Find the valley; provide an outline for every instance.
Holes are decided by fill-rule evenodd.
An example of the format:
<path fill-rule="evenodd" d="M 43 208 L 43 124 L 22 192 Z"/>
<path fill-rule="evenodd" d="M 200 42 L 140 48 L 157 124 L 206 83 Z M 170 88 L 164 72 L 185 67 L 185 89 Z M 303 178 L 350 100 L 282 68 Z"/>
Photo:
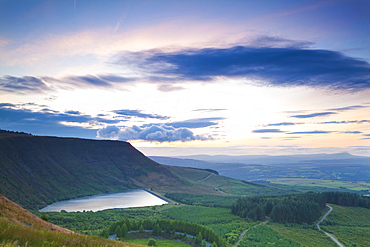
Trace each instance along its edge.
<path fill-rule="evenodd" d="M 368 180 L 350 181 L 344 180 L 342 175 L 355 167 L 341 165 L 336 171 L 342 179 L 324 179 L 329 168 L 333 170 L 335 166 L 330 164 L 344 164 L 356 159 L 356 167 L 362 167 L 362 178 L 367 178 L 367 158 L 362 157 L 356 158 L 343 154 L 335 156 L 320 155 L 321 161 L 314 161 L 308 157 L 289 157 L 290 163 L 285 156 L 283 162 L 274 164 L 272 157 L 253 157 L 253 163 L 259 158 L 261 164 L 217 163 L 201 160 L 162 157 L 150 159 L 126 142 L 89 140 L 73 138 L 41 137 L 27 134 L 0 131 L 0 170 L 1 194 L 9 198 L 2 197 L 3 202 L 0 213 L 0 243 L 7 246 L 25 246 L 32 243 L 36 246 L 77 246 L 82 243 L 86 246 L 134 246 L 147 245 L 149 239 L 154 239 L 158 246 L 201 246 L 205 245 L 223 247 L 234 246 L 241 234 L 246 233 L 236 246 L 337 246 L 323 231 L 318 230 L 316 224 L 325 212 L 325 203 L 329 203 L 333 210 L 320 226 L 323 230 L 332 234 L 346 246 L 368 246 L 367 238 L 370 234 L 370 198 L 361 195 L 368 193 Z M 144 189 L 174 203 L 156 206 L 98 210 L 80 208 L 75 212 L 59 209 L 55 212 L 39 212 L 40 209 L 55 202 L 106 193 L 132 191 L 130 190 Z M 10 200 L 19 204 L 9 213 L 3 203 L 14 205 Z M 308 162 L 317 177 L 307 178 Z M 118 242 L 106 239 L 113 234 L 117 236 Z M 307 215 L 310 211 L 311 218 L 307 219 L 297 212 Z M 199 236 L 197 241 L 185 235 Z M 231 157 L 220 157 L 220 161 L 225 161 Z M 233 175 L 251 179 L 237 179 Z M 286 173 L 291 168 L 295 173 Z M 36 227 L 36 223 L 44 226 Z"/>

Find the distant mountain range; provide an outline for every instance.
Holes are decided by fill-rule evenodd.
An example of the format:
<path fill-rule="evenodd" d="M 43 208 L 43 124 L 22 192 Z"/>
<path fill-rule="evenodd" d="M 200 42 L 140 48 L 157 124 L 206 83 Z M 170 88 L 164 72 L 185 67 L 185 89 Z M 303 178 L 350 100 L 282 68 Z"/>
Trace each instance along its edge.
<path fill-rule="evenodd" d="M 190 167 L 216 170 L 221 175 L 242 180 L 260 180 L 272 178 L 309 178 L 335 180 L 370 180 L 370 157 L 360 156 L 356 156 L 346 153 L 339 153 L 335 154 L 290 155 L 279 156 L 257 155 L 249 155 L 237 156 L 217 155 L 213 156 L 207 155 L 182 156 L 174 157 L 150 156 L 149 158 L 161 164 L 176 166 Z"/>

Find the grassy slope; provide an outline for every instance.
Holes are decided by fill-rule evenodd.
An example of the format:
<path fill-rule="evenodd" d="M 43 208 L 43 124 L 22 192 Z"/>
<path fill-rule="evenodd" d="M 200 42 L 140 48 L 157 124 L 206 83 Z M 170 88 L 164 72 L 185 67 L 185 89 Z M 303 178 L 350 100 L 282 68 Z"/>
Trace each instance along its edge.
<path fill-rule="evenodd" d="M 71 231 L 42 220 L 0 194 L 0 244 L 4 246 L 138 246 L 136 245 L 130 245 L 96 237 L 79 235 Z"/>
<path fill-rule="evenodd" d="M 337 246 L 334 242 L 323 233 L 313 228 L 310 228 L 306 229 L 302 228 L 302 225 L 287 225 L 276 223 L 269 223 L 268 226 L 281 234 L 281 235 L 293 240 L 303 246 L 312 246 L 319 247 L 324 246 L 333 247 Z"/>
<path fill-rule="evenodd" d="M 322 227 L 324 230 L 333 234 L 338 238 L 338 240 L 346 246 L 362 246 L 364 247 L 369 246 L 370 228 L 370 209 L 363 208 L 357 207 L 346 207 L 335 205 L 330 205 L 333 207 L 333 211 L 323 223 Z"/>

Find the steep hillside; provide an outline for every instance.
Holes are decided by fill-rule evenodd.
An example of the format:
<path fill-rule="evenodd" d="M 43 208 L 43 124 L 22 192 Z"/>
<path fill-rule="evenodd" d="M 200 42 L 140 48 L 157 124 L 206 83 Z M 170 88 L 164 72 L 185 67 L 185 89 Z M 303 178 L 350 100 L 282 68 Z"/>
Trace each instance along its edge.
<path fill-rule="evenodd" d="M 176 175 L 166 166 L 160 165 L 146 157 L 127 142 L 115 141 L 93 140 L 70 138 L 44 137 L 0 131 L 0 188 L 7 197 L 25 207 L 29 209 L 36 209 L 56 201 L 107 192 L 142 187 L 149 187 L 163 192 L 177 188 L 185 189 L 194 186 Z M 203 190 L 211 190 L 205 186 Z M 202 189 L 198 186 L 198 191 Z"/>
<path fill-rule="evenodd" d="M 15 224 L 27 226 L 37 230 L 48 231 L 53 231 L 68 234 L 77 234 L 72 231 L 58 226 L 45 221 L 31 213 L 27 210 L 18 205 L 10 200 L 4 196 L 0 194 L 0 214 L 1 220 L 6 220 Z"/>
<path fill-rule="evenodd" d="M 67 229 L 54 225 L 39 218 L 2 195 L 0 195 L 0 245 L 3 246 L 123 246 L 137 246 L 139 245 L 126 244 L 121 242 L 113 241 L 101 238 L 77 234 Z"/>

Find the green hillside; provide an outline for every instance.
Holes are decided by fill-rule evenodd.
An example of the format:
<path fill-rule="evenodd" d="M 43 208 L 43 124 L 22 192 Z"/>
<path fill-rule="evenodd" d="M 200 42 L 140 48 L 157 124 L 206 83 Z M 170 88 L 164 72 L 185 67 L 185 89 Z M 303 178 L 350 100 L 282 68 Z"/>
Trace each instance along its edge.
<path fill-rule="evenodd" d="M 0 136 L 0 181 L 2 193 L 14 201 L 30 209 L 37 209 L 56 201 L 107 192 L 143 187 L 149 187 L 161 191 L 173 188 L 180 188 L 185 189 L 193 185 L 172 173 L 166 166 L 160 165 L 145 156 L 128 143 L 119 141 L 92 140 L 71 138 L 44 137 L 1 131 Z M 206 187 L 202 189 L 198 188 L 197 191 L 210 190 Z"/>

